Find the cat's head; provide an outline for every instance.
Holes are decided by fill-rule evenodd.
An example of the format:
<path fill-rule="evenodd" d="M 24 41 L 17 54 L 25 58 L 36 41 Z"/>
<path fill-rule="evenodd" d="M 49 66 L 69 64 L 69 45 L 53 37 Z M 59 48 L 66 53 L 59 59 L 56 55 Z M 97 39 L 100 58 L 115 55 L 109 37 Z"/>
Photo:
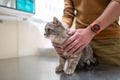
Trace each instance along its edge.
<path fill-rule="evenodd" d="M 55 17 L 53 17 L 53 21 L 52 22 L 48 22 L 45 27 L 45 31 L 44 35 L 45 37 L 50 39 L 54 42 L 57 37 L 65 36 L 66 33 L 64 33 L 68 31 L 66 29 L 59 20 Z"/>

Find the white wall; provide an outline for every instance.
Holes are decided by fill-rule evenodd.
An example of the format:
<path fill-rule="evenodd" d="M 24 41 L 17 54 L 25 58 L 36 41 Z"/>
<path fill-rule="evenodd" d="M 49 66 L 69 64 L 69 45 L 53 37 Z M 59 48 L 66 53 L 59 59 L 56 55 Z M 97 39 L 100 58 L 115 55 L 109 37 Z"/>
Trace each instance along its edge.
<path fill-rule="evenodd" d="M 30 55 L 39 54 L 39 48 L 41 45 L 41 41 L 40 43 L 41 39 L 40 41 L 41 36 L 40 33 L 39 28 L 37 28 L 37 24 L 36 26 L 33 22 L 29 21 L 22 21 L 18 23 L 19 29 L 18 27 L 19 33 L 18 31 L 19 36 L 18 34 L 19 40 L 18 42 L 20 43 L 18 43 L 19 47 L 18 46 L 19 52 L 19 56 L 25 56 Z M 41 27 L 40 25 L 39 27 Z"/>
<path fill-rule="evenodd" d="M 33 22 L 29 21 L 19 21 L 16 19 L 13 20 L 2 20 L 2 22 L 0 22 L 0 59 L 9 58 L 23 56 L 33 55 L 37 55 L 40 54 L 39 49 L 40 45 L 41 47 L 41 41 L 40 43 L 41 37 L 41 36 L 39 28 L 36 28 L 41 26 L 38 25 L 37 27 Z"/>
<path fill-rule="evenodd" d="M 2 58 L 17 57 L 18 56 L 17 52 L 18 54 L 18 48 L 17 50 L 18 46 L 18 39 L 17 41 L 18 37 L 17 34 L 18 36 L 17 23 L 18 22 L 12 21 L 2 21 L 4 22 L 0 23 L 0 60 Z"/>
<path fill-rule="evenodd" d="M 61 20 L 63 12 L 64 4 L 64 0 L 36 0 L 35 3 L 35 12 L 36 10 L 35 14 L 36 13 L 34 17 L 40 19 L 44 20 L 45 21 L 51 21 L 55 15 L 58 19 L 60 19 Z"/>

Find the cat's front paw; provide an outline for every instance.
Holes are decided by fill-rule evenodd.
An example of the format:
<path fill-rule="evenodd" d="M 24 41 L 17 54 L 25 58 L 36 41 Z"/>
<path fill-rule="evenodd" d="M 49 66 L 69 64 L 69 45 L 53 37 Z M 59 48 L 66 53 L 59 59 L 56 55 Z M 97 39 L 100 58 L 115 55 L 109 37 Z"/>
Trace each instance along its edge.
<path fill-rule="evenodd" d="M 55 71 L 57 72 L 55 73 L 63 72 L 63 67 L 61 66 L 57 66 Z"/>
<path fill-rule="evenodd" d="M 69 75 L 70 75 L 74 73 L 74 70 L 70 69 L 68 69 L 64 72 Z"/>

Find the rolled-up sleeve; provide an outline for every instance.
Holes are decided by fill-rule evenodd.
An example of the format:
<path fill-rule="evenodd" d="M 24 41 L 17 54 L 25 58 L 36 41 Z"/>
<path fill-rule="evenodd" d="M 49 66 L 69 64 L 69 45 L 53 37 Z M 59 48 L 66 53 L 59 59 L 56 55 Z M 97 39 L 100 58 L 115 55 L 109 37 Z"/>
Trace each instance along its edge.
<path fill-rule="evenodd" d="M 73 2 L 72 1 L 74 0 L 64 0 L 64 5 L 63 16 L 62 21 L 66 23 L 70 26 L 72 25 L 75 15 L 74 12 L 75 9 L 74 8 Z"/>

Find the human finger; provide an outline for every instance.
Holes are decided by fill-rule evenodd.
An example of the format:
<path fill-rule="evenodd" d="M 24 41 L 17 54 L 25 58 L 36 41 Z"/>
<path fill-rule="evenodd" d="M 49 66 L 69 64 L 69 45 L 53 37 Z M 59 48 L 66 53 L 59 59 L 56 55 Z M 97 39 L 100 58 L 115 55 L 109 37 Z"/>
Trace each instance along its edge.
<path fill-rule="evenodd" d="M 75 30 L 72 30 L 68 32 L 68 35 L 73 35 L 75 32 Z"/>
<path fill-rule="evenodd" d="M 68 52 L 72 50 L 78 43 L 77 39 L 76 41 L 75 39 L 70 45 L 65 48 L 65 51 Z"/>
<path fill-rule="evenodd" d="M 80 46 L 77 50 L 72 53 L 76 54 L 80 54 L 81 52 L 85 47 L 85 45 L 81 45 L 83 46 Z"/>
<path fill-rule="evenodd" d="M 67 40 L 63 43 L 64 49 L 65 49 L 76 39 L 74 34 L 73 36 L 72 36 Z"/>

